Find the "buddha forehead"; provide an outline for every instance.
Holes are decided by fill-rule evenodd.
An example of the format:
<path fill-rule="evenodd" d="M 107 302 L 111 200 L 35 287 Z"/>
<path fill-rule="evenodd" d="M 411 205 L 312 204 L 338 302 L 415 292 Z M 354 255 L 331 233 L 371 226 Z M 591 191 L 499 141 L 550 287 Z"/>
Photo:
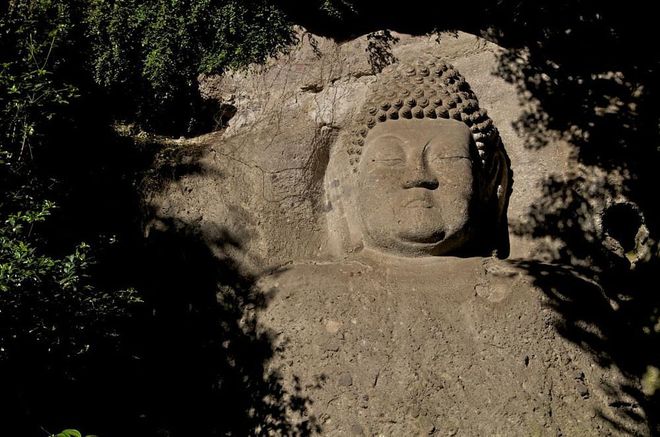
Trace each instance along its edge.
<path fill-rule="evenodd" d="M 457 70 L 437 57 L 425 55 L 411 63 L 398 63 L 388 66 L 376 77 L 376 81 L 371 85 L 363 106 L 355 115 L 348 135 L 345 140 L 344 145 L 352 172 L 357 173 L 368 134 L 379 125 L 384 124 L 389 128 L 392 122 L 422 120 L 452 120 L 464 123 L 471 132 L 479 165 L 488 172 L 498 165 L 496 161 L 501 154 L 501 142 L 498 131 L 484 109 L 479 107 L 479 102 L 469 85 Z"/>
<path fill-rule="evenodd" d="M 422 119 L 420 120 L 394 120 L 378 124 L 372 128 L 366 138 L 365 144 L 366 148 L 365 153 L 369 154 L 384 152 L 394 147 L 412 151 L 430 150 L 451 155 L 469 158 L 471 156 L 472 134 L 469 128 L 465 124 L 455 120 L 441 119 Z"/>

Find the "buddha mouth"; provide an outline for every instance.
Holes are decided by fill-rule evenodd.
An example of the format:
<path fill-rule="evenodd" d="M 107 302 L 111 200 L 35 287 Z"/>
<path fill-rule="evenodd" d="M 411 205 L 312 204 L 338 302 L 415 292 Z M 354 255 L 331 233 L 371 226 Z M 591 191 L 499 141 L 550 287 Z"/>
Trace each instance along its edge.
<path fill-rule="evenodd" d="M 403 202 L 403 207 L 412 209 L 417 208 L 424 208 L 428 209 L 433 207 L 432 202 L 426 197 L 417 197 Z"/>
<path fill-rule="evenodd" d="M 403 236 L 402 240 L 407 242 L 427 245 L 430 244 L 435 244 L 440 242 L 444 239 L 446 234 L 444 230 L 440 230 L 430 234 L 417 234 L 413 233 Z"/>

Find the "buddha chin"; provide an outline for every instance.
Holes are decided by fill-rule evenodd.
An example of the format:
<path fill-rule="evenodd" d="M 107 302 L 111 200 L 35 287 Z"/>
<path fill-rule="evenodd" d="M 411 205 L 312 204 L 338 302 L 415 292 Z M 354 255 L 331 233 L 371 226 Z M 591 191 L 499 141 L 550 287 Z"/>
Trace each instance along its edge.
<path fill-rule="evenodd" d="M 414 216 L 409 212 L 406 214 L 410 219 L 403 221 L 394 236 L 399 245 L 406 247 L 413 251 L 419 251 L 431 255 L 443 255 L 452 252 L 459 244 L 465 233 L 464 230 L 467 226 L 467 221 L 463 216 L 458 220 L 450 220 L 446 222 L 439 211 L 430 209 L 415 212 Z"/>
<path fill-rule="evenodd" d="M 400 216 L 402 219 L 396 232 L 396 237 L 400 240 L 406 242 L 425 244 L 434 244 L 440 242 L 445 238 L 446 234 L 445 224 L 441 213 L 433 208 L 415 208 L 404 210 Z"/>

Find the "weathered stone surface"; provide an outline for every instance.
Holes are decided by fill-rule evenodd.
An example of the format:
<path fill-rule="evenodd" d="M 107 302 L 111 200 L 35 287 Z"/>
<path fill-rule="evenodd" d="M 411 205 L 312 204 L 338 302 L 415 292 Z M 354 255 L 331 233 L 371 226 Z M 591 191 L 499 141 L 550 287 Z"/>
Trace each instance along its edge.
<path fill-rule="evenodd" d="M 424 56 L 410 63 L 401 63 L 386 68 L 370 88 L 366 100 L 346 133 L 341 133 L 332 150 L 325 178 L 329 238 L 336 256 L 366 248 L 408 256 L 473 255 L 508 254 L 508 236 L 505 215 L 510 185 L 510 175 L 507 159 L 497 130 L 463 77 L 450 65 L 434 57 Z"/>
<path fill-rule="evenodd" d="M 206 145 L 207 153 L 200 163 L 200 171 L 176 181 L 160 195 L 152 199 L 156 217 L 169 217 L 196 223 L 207 230 L 210 241 L 221 231 L 236 236 L 243 248 L 231 256 L 242 257 L 249 252 L 249 262 L 261 266 L 271 266 L 301 259 L 324 259 L 337 248 L 330 247 L 326 232 L 328 207 L 323 184 L 328 160 L 339 136 L 349 128 L 365 102 L 368 88 L 376 78 L 369 61 L 366 36 L 340 44 L 304 33 L 301 44 L 288 55 L 247 73 L 235 73 L 219 78 L 206 78 L 202 90 L 208 95 L 235 106 L 237 110 L 226 131 L 193 140 Z M 514 190 L 509 201 L 508 216 L 521 217 L 541 192 L 540 184 L 549 174 L 565 172 L 568 167 L 568 148 L 559 142 L 540 150 L 528 150 L 511 125 L 522 112 L 514 86 L 493 75 L 498 47 L 472 35 L 460 33 L 456 37 L 446 34 L 437 41 L 435 37 L 417 37 L 395 34 L 400 40 L 393 48 L 393 55 L 401 62 L 413 62 L 422 57 L 431 55 L 453 64 L 467 81 L 497 128 L 508 153 L 514 174 Z M 511 257 L 524 257 L 531 254 L 532 242 L 513 236 L 511 240 Z"/>
<path fill-rule="evenodd" d="M 279 351 L 270 364 L 290 390 L 310 400 L 310 411 L 327 435 L 572 435 L 645 434 L 643 413 L 621 389 L 628 383 L 614 365 L 598 360 L 557 331 L 563 321 L 551 299 L 570 299 L 571 292 L 589 296 L 604 315 L 612 309 L 593 285 L 574 277 L 567 290 L 555 289 L 552 298 L 537 288 L 518 265 L 482 255 L 492 252 L 507 253 L 497 238 L 508 203 L 508 216 L 521 217 L 540 193 L 538 183 L 552 173 L 561 173 L 570 166 L 566 146 L 558 142 L 538 151 L 527 149 L 511 125 L 521 112 L 514 88 L 492 75 L 497 47 L 472 36 L 461 34 L 456 38 L 445 36 L 438 41 L 401 35 L 393 53 L 402 65 L 433 57 L 451 62 L 471 85 L 471 92 L 457 73 L 451 76 L 454 95 L 463 92 L 460 102 L 434 104 L 436 112 L 428 112 L 429 71 L 395 66 L 376 76 L 365 54 L 366 38 L 339 44 L 305 35 L 299 49 L 263 69 L 206 80 L 205 91 L 238 108 L 226 132 L 199 139 L 206 147 L 197 172 L 183 177 L 152 199 L 156 225 L 181 222 L 195 225 L 221 258 L 227 257 L 247 271 L 264 273 L 258 287 L 272 300 L 259 315 L 263 332 L 274 336 Z M 410 101 L 373 100 L 381 81 L 403 71 L 404 77 L 388 84 L 428 86 Z M 529 257 L 533 242 L 511 238 L 511 257 Z M 511 189 L 504 148 L 515 175 Z"/>
<path fill-rule="evenodd" d="M 326 435 L 348 435 L 356 422 L 370 435 L 531 435 L 546 436 L 567 435 L 592 436 L 633 433 L 645 434 L 644 426 L 631 420 L 619 406 L 636 404 L 618 388 L 623 379 L 616 369 L 599 367 L 579 346 L 569 343 L 556 331 L 555 324 L 560 318 L 549 305 L 548 298 L 535 289 L 523 270 L 497 259 L 437 257 L 405 258 L 375 255 L 338 263 L 289 266 L 264 279 L 261 285 L 275 296 L 261 317 L 265 327 L 279 334 L 276 339 L 285 351 L 270 364 L 281 371 L 286 383 L 291 384 L 293 374 L 299 379 L 305 395 L 312 400 L 310 414 L 317 417 Z M 590 293 L 595 306 L 606 304 L 593 288 L 585 284 L 579 293 Z M 322 347 L 331 335 L 339 346 L 331 351 Z M 326 325 L 341 326 L 335 334 L 328 333 Z M 341 379 L 351 374 L 351 385 Z"/>

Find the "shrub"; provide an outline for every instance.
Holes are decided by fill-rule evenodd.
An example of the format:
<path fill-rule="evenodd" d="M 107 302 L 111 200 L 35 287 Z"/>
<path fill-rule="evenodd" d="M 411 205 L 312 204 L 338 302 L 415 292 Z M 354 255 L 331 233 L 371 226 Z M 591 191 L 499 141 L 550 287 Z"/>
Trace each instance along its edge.
<path fill-rule="evenodd" d="M 41 231 L 41 227 L 56 206 L 49 198 L 53 193 L 54 181 L 39 173 L 36 163 L 44 148 L 53 147 L 46 134 L 53 124 L 64 123 L 65 110 L 78 93 L 78 88 L 62 79 L 59 72 L 67 66 L 67 59 L 60 57 L 75 43 L 74 7 L 67 2 L 41 0 L 33 2 L 13 1 L 0 21 L 0 184 L 3 188 L 0 204 L 0 361 L 15 360 L 20 356 L 36 354 L 44 363 L 63 362 L 88 350 L 95 339 L 113 334 L 110 320 L 124 314 L 127 305 L 137 301 L 134 291 L 107 292 L 95 289 L 89 277 L 91 247 L 80 241 L 67 256 L 55 255 Z"/>
<path fill-rule="evenodd" d="M 86 353 L 99 340 L 116 334 L 114 320 L 124 314 L 129 304 L 139 302 L 136 292 L 132 290 L 108 292 L 96 289 L 91 283 L 88 271 L 93 260 L 90 256 L 90 247 L 82 241 L 69 255 L 62 257 L 52 257 L 43 253 L 44 243 L 35 231 L 35 226 L 47 219 L 54 205 L 48 201 L 38 204 L 27 196 L 22 199 L 29 202 L 19 211 L 5 216 L 0 224 L 0 361 L 22 359 L 26 357 L 43 359 L 46 366 L 52 362 L 64 364 Z"/>
<path fill-rule="evenodd" d="M 194 131 L 199 119 L 200 101 L 196 78 L 201 74 L 221 73 L 228 68 L 236 68 L 259 62 L 286 49 L 294 40 L 292 27 L 281 10 L 267 0 L 232 0 L 221 2 L 209 0 L 151 0 L 146 2 L 135 0 L 92 0 L 85 14 L 90 49 L 89 66 L 95 82 L 111 96 L 119 114 L 129 118 L 134 117 L 144 125 L 169 132 Z"/>

